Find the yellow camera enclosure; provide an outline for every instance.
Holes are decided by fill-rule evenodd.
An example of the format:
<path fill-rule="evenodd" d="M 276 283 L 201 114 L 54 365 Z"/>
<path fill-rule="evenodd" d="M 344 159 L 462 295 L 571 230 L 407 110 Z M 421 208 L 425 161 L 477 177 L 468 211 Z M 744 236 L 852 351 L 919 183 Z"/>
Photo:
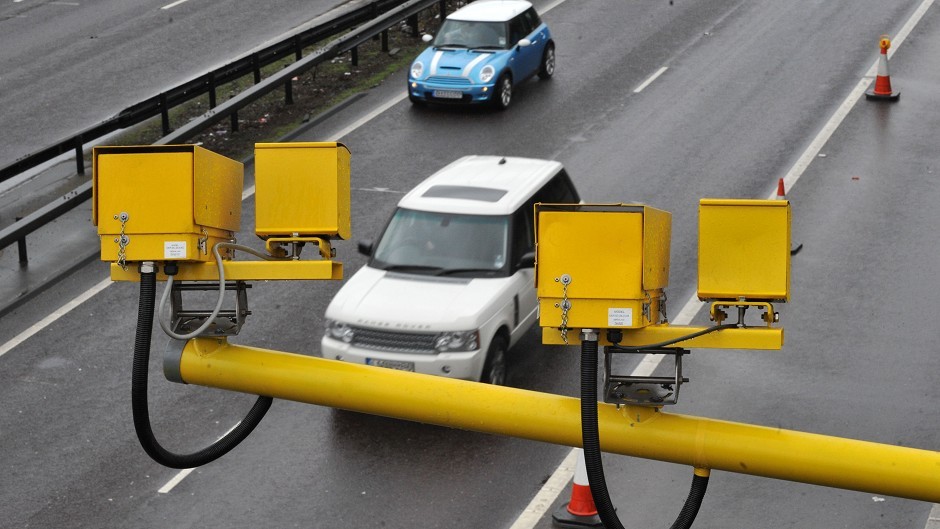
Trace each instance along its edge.
<path fill-rule="evenodd" d="M 699 206 L 698 297 L 703 300 L 789 301 L 790 285 L 790 233 L 791 217 L 789 200 L 701 199 Z"/>
<path fill-rule="evenodd" d="M 165 146 L 102 146 L 93 148 L 93 223 L 98 227 L 102 261 L 119 262 L 122 256 L 125 262 L 157 261 L 214 261 L 211 251 L 215 243 L 232 239 L 240 226 L 243 167 L 240 163 L 196 145 L 169 145 Z"/>
<path fill-rule="evenodd" d="M 640 328 L 659 322 L 660 298 L 668 282 L 670 259 L 671 213 L 644 205 L 616 204 L 536 204 L 536 287 L 539 300 L 540 326 L 548 328 L 590 329 Z M 569 307 L 565 312 L 566 301 Z"/>
<path fill-rule="evenodd" d="M 289 142 L 285 143 L 259 143 L 255 145 L 255 177 L 256 233 L 260 238 L 318 236 L 328 238 L 348 239 L 351 235 L 350 212 L 350 151 L 340 142 Z"/>

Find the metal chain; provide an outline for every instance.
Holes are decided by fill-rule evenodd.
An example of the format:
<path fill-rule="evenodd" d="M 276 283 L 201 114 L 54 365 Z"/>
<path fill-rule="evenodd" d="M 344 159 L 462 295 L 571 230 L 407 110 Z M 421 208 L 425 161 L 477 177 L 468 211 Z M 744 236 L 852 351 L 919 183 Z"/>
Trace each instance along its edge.
<path fill-rule="evenodd" d="M 562 300 L 560 307 L 562 310 L 560 331 L 562 339 L 565 345 L 568 345 L 568 340 L 567 335 L 568 329 L 567 325 L 568 319 L 568 311 L 571 307 L 571 303 L 567 298 L 567 292 L 568 286 L 571 282 L 571 276 L 567 274 L 563 274 L 560 278 L 556 278 L 556 281 L 560 281 L 562 284 Z"/>
<path fill-rule="evenodd" d="M 125 212 L 122 212 L 118 215 L 114 215 L 114 220 L 120 220 L 121 225 L 119 237 L 114 239 L 114 242 L 119 244 L 117 264 L 125 271 L 127 270 L 126 257 L 126 248 L 129 241 L 129 237 L 125 233 L 126 224 L 129 219 L 129 215 Z"/>
<path fill-rule="evenodd" d="M 208 255 L 209 251 L 207 242 L 208 244 L 209 235 L 206 229 L 203 227 L 201 231 L 204 236 L 198 240 L 198 245 L 199 251 L 203 254 Z"/>

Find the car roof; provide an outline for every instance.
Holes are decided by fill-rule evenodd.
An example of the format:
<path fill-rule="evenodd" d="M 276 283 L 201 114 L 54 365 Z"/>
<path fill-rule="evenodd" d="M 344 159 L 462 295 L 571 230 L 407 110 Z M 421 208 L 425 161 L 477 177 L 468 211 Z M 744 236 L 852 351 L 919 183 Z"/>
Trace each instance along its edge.
<path fill-rule="evenodd" d="M 460 158 L 430 176 L 405 195 L 399 202 L 399 207 L 416 210 L 450 213 L 489 215 L 507 215 L 515 211 L 556 174 L 563 169 L 562 163 L 555 161 L 516 157 L 474 155 Z"/>
<path fill-rule="evenodd" d="M 449 19 L 467 21 L 498 22 L 508 21 L 517 15 L 532 7 L 530 2 L 522 0 L 477 0 L 458 10 L 447 17 Z"/>

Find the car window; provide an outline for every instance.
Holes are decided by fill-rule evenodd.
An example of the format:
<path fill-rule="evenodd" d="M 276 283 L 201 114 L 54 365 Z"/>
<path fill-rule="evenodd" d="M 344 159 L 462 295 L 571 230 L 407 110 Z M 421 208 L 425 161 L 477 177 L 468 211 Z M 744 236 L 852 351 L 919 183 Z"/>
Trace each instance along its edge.
<path fill-rule="evenodd" d="M 509 243 L 509 216 L 490 216 L 427 212 L 398 208 L 376 246 L 371 263 L 373 267 L 390 270 L 398 270 L 436 275 L 458 275 L 491 277 L 504 274 L 507 267 L 507 254 Z"/>
<path fill-rule="evenodd" d="M 534 8 L 530 8 L 524 12 L 523 16 L 527 23 L 529 32 L 533 31 L 541 25 L 541 21 L 539 16 Z"/>
<path fill-rule="evenodd" d="M 488 22 L 468 21 L 445 19 L 432 44 L 436 47 L 464 47 L 473 49 L 480 48 L 507 48 L 506 24 L 502 22 Z"/>
<path fill-rule="evenodd" d="M 534 224 L 533 220 L 534 212 L 534 201 L 529 201 L 520 208 L 513 216 L 512 235 L 513 240 L 512 257 L 512 264 L 515 268 L 522 256 L 527 252 L 534 251 L 535 247 L 534 240 Z"/>
<path fill-rule="evenodd" d="M 529 31 L 526 26 L 524 18 L 520 15 L 512 19 L 509 24 L 510 32 L 510 42 L 514 47 L 520 40 L 528 35 Z"/>
<path fill-rule="evenodd" d="M 535 194 L 535 202 L 550 203 L 576 203 L 580 202 L 580 198 L 570 179 L 566 171 L 563 169 L 548 182 Z"/>

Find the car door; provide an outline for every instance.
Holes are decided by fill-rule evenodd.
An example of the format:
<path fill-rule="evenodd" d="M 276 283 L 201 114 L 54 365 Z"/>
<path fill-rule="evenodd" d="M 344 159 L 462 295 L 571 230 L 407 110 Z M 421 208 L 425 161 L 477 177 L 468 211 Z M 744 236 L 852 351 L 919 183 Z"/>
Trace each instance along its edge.
<path fill-rule="evenodd" d="M 529 252 L 534 252 L 535 247 L 534 238 L 534 223 L 533 219 L 534 199 L 530 199 L 514 213 L 512 221 L 512 240 L 511 261 L 514 293 L 514 310 L 516 325 L 513 333 L 514 339 L 524 333 L 536 322 L 538 303 L 535 286 L 534 267 L 525 267 L 519 266 L 522 256 Z"/>
<path fill-rule="evenodd" d="M 530 8 L 524 12 L 522 16 L 525 20 L 528 28 L 528 37 L 532 44 L 531 48 L 535 59 L 534 74 L 541 68 L 541 63 L 545 47 L 548 43 L 551 36 L 547 25 L 543 23 L 537 12 L 534 8 Z"/>
<path fill-rule="evenodd" d="M 518 46 L 520 39 L 539 36 L 536 34 L 532 34 L 534 28 L 530 26 L 528 18 L 522 13 L 509 21 L 510 41 L 514 45 L 513 58 L 513 66 L 514 82 L 518 82 L 523 80 L 536 73 L 540 65 L 542 49 L 544 42 L 539 45 L 535 44 L 528 46 Z"/>

